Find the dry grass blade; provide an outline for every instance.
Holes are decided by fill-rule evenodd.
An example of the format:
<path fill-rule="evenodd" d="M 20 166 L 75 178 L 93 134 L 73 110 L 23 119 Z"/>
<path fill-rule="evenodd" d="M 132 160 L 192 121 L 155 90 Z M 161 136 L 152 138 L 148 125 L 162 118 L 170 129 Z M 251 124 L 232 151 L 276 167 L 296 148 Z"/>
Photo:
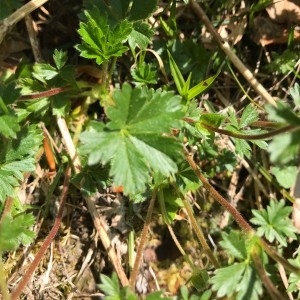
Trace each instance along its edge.
<path fill-rule="evenodd" d="M 97 231 L 99 235 L 103 245 L 106 250 L 109 257 L 112 262 L 115 269 L 117 273 L 122 285 L 125 286 L 129 284 L 127 277 L 114 249 L 111 245 L 108 233 L 106 232 L 104 224 L 105 222 L 102 216 L 98 212 L 95 205 L 95 199 L 92 195 L 91 197 L 85 197 L 85 200 Z M 67 125 L 64 118 L 58 118 L 57 123 L 61 133 L 66 148 L 72 161 L 75 172 L 78 173 L 81 168 L 81 164 L 80 160 L 78 156 Z"/>

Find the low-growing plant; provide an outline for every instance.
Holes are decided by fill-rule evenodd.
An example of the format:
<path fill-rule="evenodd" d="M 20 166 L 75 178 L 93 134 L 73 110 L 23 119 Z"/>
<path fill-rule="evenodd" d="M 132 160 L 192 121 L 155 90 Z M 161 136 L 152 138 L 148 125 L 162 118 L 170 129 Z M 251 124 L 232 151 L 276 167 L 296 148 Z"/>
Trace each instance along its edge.
<path fill-rule="evenodd" d="M 116 272 L 111 275 L 99 274 L 102 283 L 98 286 L 107 299 L 139 299 L 135 290 L 149 225 L 157 208 L 177 247 L 192 271 L 185 286 L 178 287 L 178 294 L 170 296 L 158 290 L 145 295 L 145 299 L 212 299 L 225 297 L 235 299 L 259 299 L 267 295 L 274 299 L 285 299 L 288 293 L 297 292 L 300 271 L 297 257 L 293 259 L 285 255 L 292 241 L 297 239 L 297 231 L 289 217 L 292 209 L 285 200 L 294 200 L 284 189 L 291 188 L 296 180 L 300 129 L 299 106 L 299 85 L 295 84 L 290 91 L 290 104 L 279 101 L 262 107 L 253 100 L 238 113 L 233 106 L 222 112 L 209 99 L 200 107 L 200 96 L 209 92 L 226 66 L 224 61 L 215 71 L 203 60 L 208 76 L 201 79 L 193 74 L 199 65 L 190 66 L 183 71 L 175 57 L 180 27 L 175 17 L 176 0 L 167 1 L 165 8 L 170 14 L 160 16 L 161 28 L 157 29 L 149 20 L 154 13 L 159 1 L 107 1 L 85 0 L 77 32 L 81 41 L 74 47 L 86 64 L 94 64 L 93 69 L 99 76 L 96 82 L 83 80 L 77 73 L 81 66 L 70 64 L 67 51 L 54 50 L 51 63 L 39 62 L 32 64 L 21 60 L 15 72 L 2 73 L 0 80 L 0 137 L 2 144 L 0 151 L 0 255 L 0 286 L 4 299 L 17 299 L 23 291 L 30 278 L 59 229 L 70 182 L 86 201 L 97 231 Z M 20 192 L 23 181 L 34 181 L 36 165 L 44 151 L 50 171 L 56 172 L 47 200 L 51 198 L 61 180 L 61 174 L 65 175 L 60 196 L 61 204 L 53 227 L 38 251 L 34 260 L 16 287 L 10 292 L 6 283 L 5 258 L 8 253 L 34 242 L 35 236 L 33 232 L 35 205 L 21 204 Z M 148 208 L 140 238 L 131 254 L 135 259 L 130 268 L 119 261 L 108 234 L 109 229 L 103 225 L 104 219 L 98 214 L 93 200 L 97 191 L 109 187 L 135 204 L 143 201 Z M 275 188 L 274 198 L 265 198 L 266 208 L 258 207 L 242 214 L 234 203 L 225 199 L 223 194 L 211 180 L 217 175 L 226 182 L 240 162 L 257 170 L 255 181 L 260 177 Z M 196 209 L 197 192 L 207 191 L 210 200 L 202 206 L 219 204 L 230 213 L 238 228 L 231 222 L 225 231 L 218 230 L 217 253 L 208 239 L 209 230 L 199 221 Z M 172 228 L 176 219 L 188 219 L 202 253 L 198 257 L 207 259 L 207 265 L 195 265 L 191 256 L 181 244 Z M 169 38 L 167 46 L 154 45 L 155 30 L 163 30 Z M 269 153 L 272 165 L 271 171 L 267 170 L 257 157 Z M 52 133 L 63 149 L 53 154 L 54 143 L 49 145 Z M 122 75 L 117 63 L 125 61 L 131 69 Z M 186 52 L 195 46 L 195 41 L 186 39 Z M 278 271 L 288 273 L 289 280 L 279 280 Z M 226 136 L 228 146 L 223 146 L 221 136 Z M 189 1 L 195 6 L 204 14 L 196 1 Z M 184 0 L 181 5 L 188 6 Z M 252 227 L 247 219 L 257 228 Z"/>

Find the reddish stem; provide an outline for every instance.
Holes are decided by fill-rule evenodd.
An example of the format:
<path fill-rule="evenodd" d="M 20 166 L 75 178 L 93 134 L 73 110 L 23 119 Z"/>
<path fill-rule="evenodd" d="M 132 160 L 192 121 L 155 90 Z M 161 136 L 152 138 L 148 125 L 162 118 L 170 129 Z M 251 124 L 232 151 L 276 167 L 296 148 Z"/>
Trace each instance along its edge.
<path fill-rule="evenodd" d="M 61 195 L 61 203 L 59 208 L 58 213 L 53 226 L 50 232 L 44 241 L 42 245 L 37 254 L 24 275 L 16 288 L 13 292 L 11 296 L 11 300 L 17 300 L 33 274 L 39 263 L 42 259 L 46 251 L 55 237 L 59 229 L 62 218 L 64 208 L 67 196 L 67 192 L 69 187 L 71 172 L 70 166 L 68 166 L 65 175 L 63 187 Z"/>
<path fill-rule="evenodd" d="M 23 95 L 19 98 L 22 100 L 30 100 L 47 97 L 53 96 L 60 93 L 64 92 L 70 89 L 70 87 L 57 87 L 59 88 L 54 88 L 44 91 L 43 91 L 36 93 L 27 95 Z"/>

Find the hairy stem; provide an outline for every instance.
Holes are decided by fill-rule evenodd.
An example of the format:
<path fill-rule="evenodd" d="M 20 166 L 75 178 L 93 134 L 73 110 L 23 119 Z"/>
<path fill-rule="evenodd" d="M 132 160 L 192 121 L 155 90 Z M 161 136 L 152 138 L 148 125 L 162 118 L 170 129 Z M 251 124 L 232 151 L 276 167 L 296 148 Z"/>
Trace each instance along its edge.
<path fill-rule="evenodd" d="M 289 125 L 273 130 L 269 132 L 258 134 L 242 134 L 223 129 L 209 125 L 210 124 L 201 123 L 202 126 L 208 130 L 229 136 L 235 138 L 247 140 L 256 140 L 269 139 L 279 134 L 281 134 L 287 132 L 291 132 L 300 129 L 300 127 L 298 126 L 293 125 Z"/>
<path fill-rule="evenodd" d="M 186 159 L 197 176 L 201 181 L 205 189 L 210 193 L 212 197 L 220 203 L 232 216 L 244 232 L 251 235 L 255 234 L 255 230 L 251 226 L 242 216 L 236 208 L 235 208 L 213 188 L 205 177 L 202 173 L 190 154 L 185 147 L 184 151 Z M 276 261 L 282 264 L 289 271 L 300 275 L 300 269 L 296 267 L 291 264 L 285 259 L 279 255 L 261 238 L 259 241 L 262 247 L 270 257 L 271 257 Z"/>
<path fill-rule="evenodd" d="M 213 188 L 205 177 L 202 173 L 190 154 L 189 153 L 185 147 L 184 151 L 186 159 L 195 173 L 202 183 L 205 189 L 211 194 L 213 198 L 219 202 L 226 210 L 228 210 L 244 232 L 249 234 L 254 233 L 253 229 L 250 225 L 242 216 L 236 208 L 234 207 Z"/>
<path fill-rule="evenodd" d="M 24 275 L 16 288 L 13 292 L 11 296 L 12 300 L 17 300 L 32 276 L 39 263 L 42 259 L 46 251 L 55 237 L 57 233 L 61 223 L 64 208 L 67 196 L 70 180 L 71 173 L 71 169 L 72 168 L 68 167 L 65 173 L 65 177 L 62 191 L 59 210 L 53 226 L 50 232 L 44 241 L 37 254 Z"/>

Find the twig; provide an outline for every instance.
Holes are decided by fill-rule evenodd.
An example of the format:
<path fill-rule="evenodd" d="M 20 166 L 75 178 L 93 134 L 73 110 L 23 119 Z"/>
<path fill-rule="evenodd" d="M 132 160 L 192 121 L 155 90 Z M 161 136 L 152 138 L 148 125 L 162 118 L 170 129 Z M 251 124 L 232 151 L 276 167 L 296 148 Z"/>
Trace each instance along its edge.
<path fill-rule="evenodd" d="M 211 22 L 207 16 L 198 3 L 197 4 L 194 0 L 190 0 L 189 2 L 196 15 L 200 18 L 220 47 L 225 53 L 231 61 L 244 77 L 258 94 L 273 106 L 278 107 L 275 101 L 273 98 L 268 92 L 259 82 L 252 73 L 243 63 L 232 50 L 229 44 L 224 40 L 222 38 L 212 25 Z"/>
<path fill-rule="evenodd" d="M 40 62 L 42 61 L 41 50 L 40 52 L 39 42 L 37 38 L 37 34 L 33 26 L 33 22 L 32 18 L 30 14 L 24 17 L 24 18 L 27 29 L 28 35 L 29 35 L 29 39 L 34 57 L 36 62 Z"/>
<path fill-rule="evenodd" d="M 12 14 L 11 15 L 0 22 L 0 44 L 1 44 L 6 35 L 11 29 L 14 25 L 24 18 L 25 16 L 29 14 L 33 11 L 41 6 L 49 0 L 31 0 L 31 1 L 27 3 Z"/>
<path fill-rule="evenodd" d="M 145 244 L 147 235 L 148 227 L 150 223 L 155 201 L 156 199 L 157 192 L 155 189 L 152 194 L 152 197 L 149 205 L 145 222 L 141 233 L 140 242 L 137 250 L 136 257 L 129 281 L 130 286 L 134 291 L 135 285 L 135 284 L 139 269 L 143 251 L 144 245 Z"/>

